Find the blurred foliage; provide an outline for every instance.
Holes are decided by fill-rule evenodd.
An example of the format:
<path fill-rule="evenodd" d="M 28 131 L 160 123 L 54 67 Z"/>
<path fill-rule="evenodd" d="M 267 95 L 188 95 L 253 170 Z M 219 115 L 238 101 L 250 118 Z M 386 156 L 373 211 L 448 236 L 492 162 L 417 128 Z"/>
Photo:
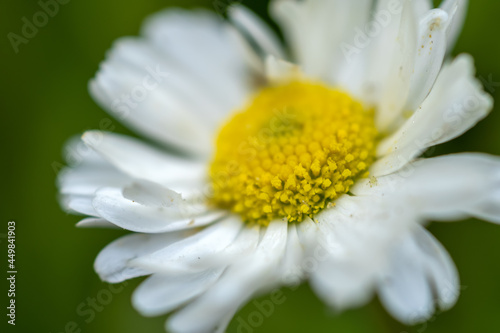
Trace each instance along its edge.
<path fill-rule="evenodd" d="M 163 332 L 165 316 L 156 318 L 142 318 L 130 305 L 130 294 L 141 279 L 129 282 L 120 292 L 111 293 L 108 285 L 101 282 L 93 270 L 93 261 L 98 251 L 123 232 L 108 230 L 81 230 L 74 227 L 79 218 L 62 212 L 57 202 L 56 174 L 52 166 L 62 163 L 61 150 L 66 140 L 74 135 L 99 126 L 99 121 L 109 116 L 92 101 L 87 92 L 87 82 L 93 76 L 111 43 L 118 37 L 137 34 L 142 20 L 149 14 L 168 6 L 203 6 L 219 10 L 230 0 L 120 1 L 74 0 L 60 6 L 59 12 L 15 53 L 6 37 L 9 32 L 20 34 L 23 17 L 30 18 L 41 9 L 37 1 L 3 0 L 0 6 L 0 26 L 3 37 L 0 52 L 2 70 L 0 107 L 2 111 L 2 204 L 0 228 L 6 229 L 8 219 L 17 221 L 18 268 L 17 323 L 14 332 L 72 332 L 74 323 L 82 332 L 150 332 Z M 329 311 L 305 285 L 296 290 L 283 289 L 287 301 L 275 307 L 274 312 L 255 332 L 427 332 L 455 332 L 492 331 L 497 325 L 500 290 L 500 228 L 479 221 L 465 221 L 452 224 L 432 224 L 430 228 L 452 254 L 461 274 L 462 294 L 457 305 L 450 311 L 439 314 L 429 323 L 414 327 L 405 327 L 394 321 L 375 300 L 369 305 L 340 314 Z M 474 56 L 479 77 L 500 82 L 500 47 L 496 34 L 500 32 L 500 2 L 495 0 L 473 0 L 471 4 L 465 28 L 454 53 L 467 52 Z M 460 151 L 481 151 L 500 155 L 500 111 L 497 107 L 493 114 L 462 137 L 437 148 L 433 153 L 438 154 Z M 267 1 L 242 1 L 267 19 Z M 110 302 L 92 313 L 89 298 L 112 296 Z M 256 309 L 255 304 L 251 303 L 236 316 L 245 319 Z M 500 86 L 490 86 L 491 92 L 498 101 Z M 115 120 L 115 132 L 130 133 Z M 235 332 L 238 326 L 237 318 L 230 326 L 230 332 Z M 2 278 L 1 294 L 7 289 Z M 0 244 L 2 253 L 6 253 L 4 241 Z M 2 327 L 5 325 L 5 316 L 2 312 Z M 2 268 L 6 258 L 2 255 Z"/>

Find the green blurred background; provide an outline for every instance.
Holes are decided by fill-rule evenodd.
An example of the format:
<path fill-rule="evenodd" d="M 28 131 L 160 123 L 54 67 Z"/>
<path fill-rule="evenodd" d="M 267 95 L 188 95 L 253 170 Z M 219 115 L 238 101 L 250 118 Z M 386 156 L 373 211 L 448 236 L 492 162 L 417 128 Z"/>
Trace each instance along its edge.
<path fill-rule="evenodd" d="M 16 55 L 6 36 L 10 31 L 20 34 L 23 16 L 30 18 L 41 9 L 37 1 L 2 0 L 0 7 L 1 47 L 1 84 L 2 188 L 0 234 L 6 233 L 8 219 L 17 221 L 17 324 L 15 328 L 7 327 L 5 313 L 1 311 L 1 332 L 79 332 L 162 332 L 165 317 L 144 318 L 134 311 L 130 302 L 131 293 L 141 279 L 130 281 L 120 292 L 110 293 L 108 285 L 101 282 L 93 270 L 93 261 L 99 250 L 123 233 L 118 231 L 77 229 L 73 226 L 80 218 L 63 213 L 58 206 L 53 166 L 62 163 L 61 150 L 64 143 L 71 136 L 99 126 L 99 122 L 108 115 L 91 100 L 87 91 L 87 82 L 93 76 L 111 43 L 120 36 L 137 34 L 142 20 L 149 14 L 168 6 L 202 6 L 219 10 L 231 0 L 127 1 L 72 0 L 61 6 L 59 12 L 26 44 L 21 44 Z M 430 230 L 442 241 L 453 257 L 461 273 L 462 294 L 457 305 L 450 311 L 438 314 L 429 323 L 413 327 L 405 327 L 390 318 L 376 300 L 367 306 L 340 314 L 329 311 L 312 293 L 307 284 L 294 291 L 284 289 L 286 302 L 277 306 L 273 314 L 254 332 L 420 332 L 497 332 L 500 303 L 500 227 L 471 220 L 450 224 L 430 224 Z M 500 82 L 500 46 L 498 34 L 500 30 L 500 2 L 496 0 L 474 0 L 470 6 L 465 28 L 454 53 L 467 52 L 475 57 L 478 75 L 487 81 Z M 480 151 L 500 155 L 500 111 L 497 106 L 495 111 L 484 121 L 459 139 L 437 148 L 433 154 L 461 151 Z M 267 1 L 243 0 L 245 4 L 267 18 Z M 6 240 L 0 237 L 2 277 L 6 269 Z M 107 302 L 92 314 L 89 298 L 98 296 Z M 256 307 L 251 303 L 236 316 L 246 318 Z M 3 277 L 1 287 L 3 310 L 7 305 L 5 299 L 7 286 Z M 500 84 L 487 86 L 498 102 Z M 130 133 L 117 122 L 113 121 L 115 132 Z M 233 321 L 228 331 L 236 332 L 237 322 Z"/>

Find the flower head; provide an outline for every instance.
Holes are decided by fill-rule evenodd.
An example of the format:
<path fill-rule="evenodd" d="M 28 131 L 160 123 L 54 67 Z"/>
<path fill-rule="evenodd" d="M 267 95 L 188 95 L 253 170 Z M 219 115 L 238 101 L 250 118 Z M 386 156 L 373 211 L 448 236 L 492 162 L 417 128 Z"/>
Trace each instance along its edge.
<path fill-rule="evenodd" d="M 95 100 L 124 123 L 156 143 L 148 143 L 122 135 L 91 130 L 68 147 L 81 153 L 81 162 L 68 168 L 59 176 L 63 207 L 88 216 L 78 226 L 120 227 L 134 232 L 110 244 L 99 254 L 94 267 L 104 281 L 117 282 L 140 276 L 151 276 L 134 292 L 133 305 L 144 315 L 157 315 L 174 311 L 166 326 L 176 332 L 224 331 L 235 312 L 253 297 L 277 287 L 308 280 L 320 298 L 337 310 L 362 305 L 377 293 L 390 314 L 406 324 L 428 319 L 437 307 L 447 309 L 456 302 L 459 291 L 459 278 L 449 254 L 423 226 L 428 220 L 451 220 L 472 216 L 500 224 L 500 158 L 473 153 L 424 158 L 420 157 L 428 148 L 458 137 L 486 116 L 492 107 L 492 101 L 475 78 L 471 56 L 447 57 L 464 19 L 467 1 L 445 0 L 440 8 L 431 9 L 430 1 L 385 0 L 374 1 L 308 0 L 273 0 L 270 11 L 282 29 L 288 49 L 264 22 L 240 4 L 230 8 L 228 21 L 206 10 L 170 10 L 151 16 L 145 24 L 141 37 L 118 40 L 89 86 Z"/>

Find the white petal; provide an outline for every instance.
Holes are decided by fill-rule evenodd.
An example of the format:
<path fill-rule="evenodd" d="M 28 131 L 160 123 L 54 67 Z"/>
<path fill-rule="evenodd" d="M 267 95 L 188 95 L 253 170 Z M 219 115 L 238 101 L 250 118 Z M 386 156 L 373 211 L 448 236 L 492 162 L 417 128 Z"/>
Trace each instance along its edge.
<path fill-rule="evenodd" d="M 440 7 L 444 10 L 451 16 L 453 16 L 452 21 L 447 30 L 447 50 L 451 52 L 456 42 L 463 27 L 464 22 L 466 17 L 468 5 L 468 0 L 444 0 Z"/>
<path fill-rule="evenodd" d="M 142 283 L 135 291 L 132 298 L 133 305 L 142 315 L 149 316 L 157 316 L 173 310 L 203 293 L 214 283 L 218 280 L 224 269 L 218 269 L 205 271 L 197 273 L 177 275 L 169 275 L 155 274 Z"/>
<path fill-rule="evenodd" d="M 122 194 L 124 198 L 145 206 L 150 206 L 169 207 L 175 205 L 182 205 L 182 196 L 178 193 L 152 182 L 142 180 L 138 180 L 123 188 Z"/>
<path fill-rule="evenodd" d="M 304 221 L 297 226 L 297 233 L 300 241 L 303 247 L 307 247 L 311 245 L 314 245 L 317 241 L 317 233 L 319 232 L 317 223 L 313 221 L 313 220 L 309 218 L 305 218 Z"/>
<path fill-rule="evenodd" d="M 391 253 L 391 264 L 385 278 L 379 288 L 379 295 L 381 301 L 389 312 L 398 320 L 404 323 L 413 324 L 424 321 L 429 318 L 434 311 L 434 303 L 432 297 L 432 292 L 424 270 L 418 257 L 419 253 L 414 243 L 406 240 Z"/>
<path fill-rule="evenodd" d="M 84 228 L 117 228 L 117 226 L 111 223 L 110 222 L 100 218 L 87 218 L 80 220 L 76 225 L 77 227 Z"/>
<path fill-rule="evenodd" d="M 394 206 L 392 202 L 374 197 L 355 197 L 343 196 L 337 200 L 334 208 L 327 209 L 316 216 L 317 220 L 318 231 L 315 244 L 311 244 L 308 250 L 309 256 L 313 258 L 316 265 L 309 269 L 311 276 L 311 285 L 318 295 L 322 299 L 328 304 L 338 309 L 343 309 L 358 306 L 368 301 L 373 294 L 375 284 L 381 269 L 385 266 L 388 254 L 392 249 L 393 244 L 399 240 L 402 234 L 413 228 L 414 215 L 407 211 L 400 210 L 398 206 Z"/>
<path fill-rule="evenodd" d="M 327 304 L 337 309 L 344 309 L 361 305 L 366 302 L 373 295 L 372 286 L 374 278 L 373 268 L 369 265 L 364 266 L 362 262 L 369 263 L 370 250 L 362 256 L 357 249 L 348 249 L 354 244 L 346 245 L 351 237 L 349 234 L 355 235 L 355 231 L 340 230 L 344 237 L 336 230 L 341 228 L 341 224 L 349 223 L 351 219 L 331 209 L 318 215 L 318 223 L 319 231 L 317 236 L 318 240 L 314 246 L 315 253 L 322 253 L 322 260 L 318 260 L 313 256 L 309 254 L 310 260 L 309 267 L 304 267 L 311 275 L 310 282 L 317 295 Z M 309 248 L 311 254 L 314 248 Z"/>
<path fill-rule="evenodd" d="M 415 0 L 417 1 L 412 1 L 412 5 L 414 6 L 414 10 L 418 18 L 421 18 L 429 12 L 433 7 L 433 5 L 432 0 Z"/>
<path fill-rule="evenodd" d="M 461 55 L 452 63 L 444 67 L 437 80 L 432 91 L 422 105 L 408 121 L 394 134 L 380 143 L 378 149 L 379 156 L 385 156 L 372 165 L 371 173 L 376 176 L 393 173 L 417 157 L 429 147 L 448 141 L 459 136 L 469 129 L 486 116 L 491 109 L 493 104 L 492 98 L 483 91 L 480 83 L 474 77 L 474 69 L 471 57 L 466 55 Z"/>
<path fill-rule="evenodd" d="M 90 85 L 91 91 L 100 103 L 117 118 L 133 125 L 137 122 L 146 129 L 150 130 L 162 140 L 168 140 L 171 136 L 162 133 L 167 128 L 162 128 L 163 123 L 149 125 L 149 119 L 140 112 L 150 112 L 154 110 L 139 108 L 139 101 L 131 101 L 120 95 L 116 96 L 116 85 L 108 87 L 105 83 L 111 80 L 120 79 L 120 72 L 115 72 L 116 67 L 121 68 L 129 75 L 137 75 L 142 73 L 142 77 L 134 78 L 151 91 L 157 92 L 175 101 L 184 108 L 189 116 L 196 116 L 195 122 L 197 123 L 201 120 L 211 128 L 217 125 L 225 116 L 229 110 L 222 100 L 206 89 L 206 84 L 201 83 L 197 77 L 189 74 L 161 50 L 150 41 L 143 38 L 124 37 L 116 41 L 108 54 L 107 59 L 102 66 L 109 69 L 102 79 L 108 79 L 101 82 L 99 75 Z M 163 110 L 148 115 L 153 118 L 166 117 L 175 110 Z M 105 88 L 115 88 L 110 90 Z"/>
<path fill-rule="evenodd" d="M 61 198 L 61 204 L 63 208 L 72 213 L 77 213 L 85 215 L 94 216 L 99 216 L 92 205 L 92 196 L 82 195 L 66 195 Z"/>
<path fill-rule="evenodd" d="M 226 219 L 206 228 L 198 233 L 153 253 L 136 259 L 132 264 L 138 267 L 142 267 L 148 269 L 153 269 L 158 272 L 170 273 L 171 272 L 185 272 L 198 271 L 196 266 L 200 263 L 206 260 L 207 257 L 212 257 L 221 252 L 233 242 L 243 226 L 243 224 L 240 219 L 235 217 Z"/>
<path fill-rule="evenodd" d="M 112 186 L 120 187 L 130 182 L 131 178 L 120 171 L 108 163 L 91 148 L 87 146 L 79 139 L 72 139 L 66 147 L 66 157 L 68 162 L 74 166 L 64 168 L 58 175 L 57 181 L 60 194 L 60 203 L 63 208 L 72 213 L 78 213 L 95 217 L 99 215 L 92 206 L 92 202 L 95 191 L 101 187 Z M 93 223 L 86 221 L 82 221 L 77 226 L 89 226 Z"/>
<path fill-rule="evenodd" d="M 498 208 L 500 201 L 498 193 L 500 189 L 500 161 L 498 157 L 480 154 L 457 154 L 418 161 L 416 165 L 414 174 L 407 181 L 404 187 L 405 191 L 401 194 L 405 196 L 429 218 L 444 220 L 452 220 L 469 216 L 491 218 L 492 222 L 499 222 Z"/>
<path fill-rule="evenodd" d="M 173 204 L 167 207 L 161 206 L 148 206 L 137 203 L 125 198 L 121 190 L 116 188 L 103 188 L 97 191 L 92 203 L 94 208 L 99 215 L 103 218 L 122 228 L 136 232 L 157 233 L 192 228 L 212 223 L 223 216 L 225 212 L 209 211 L 201 212 L 198 207 L 192 207 L 186 203 L 179 205 Z"/>
<path fill-rule="evenodd" d="M 338 46 L 342 41 L 354 38 L 354 29 L 364 22 L 371 4 L 369 0 L 356 2 L 335 0 L 329 1 L 314 1 L 276 0 L 271 3 L 271 13 L 277 22 L 281 25 L 283 32 L 291 47 L 296 60 L 307 74 L 315 78 L 321 78 L 328 79 L 335 76 L 345 62 L 344 55 Z"/>
<path fill-rule="evenodd" d="M 443 246 L 428 231 L 423 228 L 418 228 L 415 232 L 414 236 L 416 244 L 420 247 L 423 260 L 426 271 L 434 292 L 435 299 L 442 310 L 446 310 L 452 307 L 457 301 L 460 291 L 459 278 L 457 269 L 450 256 Z"/>
<path fill-rule="evenodd" d="M 270 11 L 275 21 L 279 23 L 291 49 L 296 62 L 303 66 L 310 61 L 305 53 L 306 51 L 305 44 L 307 32 L 310 28 L 306 21 L 307 7 L 310 6 L 311 2 L 305 2 L 282 0 L 278 0 L 271 2 Z"/>
<path fill-rule="evenodd" d="M 174 157 L 151 146 L 130 137 L 107 132 L 95 131 L 89 131 L 84 134 L 83 139 L 85 143 L 103 156 L 110 163 L 125 173 L 133 177 L 148 180 L 160 184 L 166 185 L 171 188 L 173 183 L 184 181 L 195 182 L 201 187 L 204 182 L 205 174 L 205 167 L 203 163 L 190 161 Z"/>
<path fill-rule="evenodd" d="M 328 76 L 326 76 L 333 85 L 342 85 L 341 77 L 343 73 L 350 77 L 348 82 L 358 82 L 352 76 L 353 72 L 358 73 L 354 66 L 356 66 L 356 57 L 348 60 L 347 56 L 340 46 L 343 43 L 352 43 L 361 28 L 365 27 L 368 21 L 373 1 L 371 0 L 359 0 L 357 1 L 336 1 L 336 4 L 331 4 L 335 8 L 330 12 L 324 14 L 328 14 L 326 21 L 327 28 L 323 33 L 326 40 L 326 45 L 323 45 L 325 56 L 325 65 L 328 72 Z"/>
<path fill-rule="evenodd" d="M 402 15 L 408 16 L 408 12 L 413 13 L 412 8 L 407 0 L 381 0 L 376 2 L 376 6 L 374 10 L 375 18 L 370 21 L 370 23 L 365 30 L 374 32 L 368 33 L 364 35 L 367 40 L 363 45 L 362 52 L 365 53 L 368 60 L 364 73 L 364 79 L 362 83 L 362 99 L 367 103 L 377 105 L 381 102 L 381 98 L 383 90 L 386 86 L 387 78 L 394 78 L 388 74 L 395 68 L 399 70 L 399 66 L 394 66 L 394 57 L 400 57 L 398 49 L 402 50 L 402 45 L 398 39 L 399 32 L 407 29 L 399 29 L 403 26 L 414 26 L 414 17 L 408 22 L 402 22 Z M 415 38 L 408 34 L 410 40 Z M 403 68 L 404 73 L 407 69 Z M 380 16 L 379 20 L 376 16 Z"/>
<path fill-rule="evenodd" d="M 272 82 L 278 83 L 300 78 L 300 68 L 293 64 L 280 59 L 278 59 L 273 56 L 268 56 L 266 59 L 265 68 L 266 76 L 268 80 Z"/>
<path fill-rule="evenodd" d="M 241 229 L 240 232 L 233 242 L 221 251 L 209 253 L 205 253 L 204 260 L 198 260 L 195 265 L 196 268 L 203 268 L 207 269 L 217 267 L 227 266 L 237 261 L 253 252 L 256 248 L 259 242 L 260 234 L 260 227 L 257 226 L 253 227 L 246 226 Z"/>
<path fill-rule="evenodd" d="M 90 205 L 94 194 L 97 189 L 101 187 L 120 187 L 130 182 L 131 178 L 117 169 L 107 162 L 97 153 L 91 148 L 84 144 L 80 138 L 74 138 L 66 145 L 66 161 L 72 166 L 64 168 L 58 175 L 57 181 L 63 207 L 72 208 L 67 207 L 68 203 L 75 200 L 85 200 L 85 205 Z M 89 206 L 85 213 L 91 212 L 95 217 L 96 213 Z"/>
<path fill-rule="evenodd" d="M 230 6 L 228 13 L 229 18 L 231 21 L 241 33 L 244 39 L 249 38 L 252 42 L 256 44 L 259 50 L 257 50 L 263 53 L 258 55 L 263 60 L 269 55 L 286 60 L 286 56 L 280 41 L 276 34 L 271 30 L 269 26 L 250 10 L 247 8 L 238 4 Z"/>
<path fill-rule="evenodd" d="M 256 87 L 255 83 L 262 79 L 264 72 L 264 63 L 262 57 L 262 55 L 257 52 L 254 47 L 236 27 L 230 26 L 228 29 L 228 34 L 233 43 L 236 47 L 242 58 L 248 67 L 249 76 L 254 88 Z"/>
<path fill-rule="evenodd" d="M 150 274 L 153 272 L 145 270 L 129 265 L 129 262 L 133 259 L 150 253 L 167 246 L 183 238 L 186 235 L 182 233 L 167 233 L 165 234 L 152 235 L 140 234 L 134 234 L 125 236 L 111 243 L 102 250 L 97 257 L 94 264 L 94 268 L 102 280 L 113 283 L 117 283 L 135 277 Z"/>
<path fill-rule="evenodd" d="M 434 302 L 437 302 L 440 308 L 445 310 L 454 305 L 459 294 L 459 281 L 456 268 L 449 255 L 439 242 L 428 232 L 420 226 L 400 242 L 391 253 L 391 262 L 379 285 L 379 293 L 381 300 L 392 315 L 397 319 L 408 324 L 414 324 L 429 319 L 434 310 Z"/>
<path fill-rule="evenodd" d="M 410 2 L 404 2 L 403 10 L 400 18 L 394 18 L 400 20 L 398 30 L 398 34 L 392 46 L 390 42 L 385 52 L 393 55 L 388 57 L 391 60 L 391 64 L 381 91 L 380 102 L 379 100 L 376 121 L 379 129 L 387 129 L 401 113 L 406 102 L 409 93 L 411 78 L 414 68 L 415 57 L 417 52 L 417 25 L 416 16 Z"/>
<path fill-rule="evenodd" d="M 75 167 L 64 169 L 58 176 L 58 180 L 59 192 L 62 194 L 89 196 L 93 195 L 98 188 L 105 186 L 118 187 L 123 186 L 129 182 L 130 182 L 131 178 L 109 164 L 103 161 L 102 163 L 94 164 L 84 163 Z"/>
<path fill-rule="evenodd" d="M 112 58 L 103 63 L 94 80 L 89 83 L 89 89 L 91 94 L 102 107 L 108 110 L 117 118 L 133 129 L 138 131 L 142 134 L 167 145 L 172 145 L 194 154 L 203 156 L 210 152 L 211 148 L 208 144 L 211 132 L 211 128 L 204 123 L 202 118 L 195 115 L 183 101 L 179 99 L 179 95 L 168 89 L 166 79 L 170 74 L 165 67 L 157 63 L 151 63 L 143 68 L 136 68 L 132 63 Z M 116 52 L 122 49 L 116 47 Z"/>
<path fill-rule="evenodd" d="M 120 120 L 143 134 L 168 145 L 173 145 L 196 155 L 209 156 L 211 149 L 211 140 L 213 132 L 229 112 L 242 104 L 249 92 L 249 82 L 245 78 L 245 66 L 229 34 L 230 26 L 213 13 L 201 10 L 195 11 L 170 10 L 150 16 L 143 28 L 144 38 L 125 38 L 117 41 L 89 88 L 94 98 Z"/>
<path fill-rule="evenodd" d="M 487 194 L 487 196 L 480 201 L 469 207 L 463 210 L 467 215 L 475 217 L 483 220 L 500 224 L 500 186 L 496 186 L 496 188 L 491 190 Z M 494 181 L 498 183 L 497 177 Z"/>
<path fill-rule="evenodd" d="M 343 6 L 350 6 L 350 13 L 343 13 L 343 15 L 349 16 L 348 22 L 341 29 L 343 36 L 336 47 L 339 55 L 332 58 L 330 82 L 334 85 L 341 86 L 355 96 L 361 99 L 366 83 L 366 76 L 367 68 L 371 55 L 371 50 L 370 46 L 372 39 L 365 34 L 369 29 L 371 24 L 378 19 L 371 16 L 373 1 L 343 1 Z"/>
<path fill-rule="evenodd" d="M 446 31 L 449 21 L 449 15 L 444 11 L 439 9 L 435 9 L 428 12 L 421 20 L 419 24 L 419 34 L 418 47 L 413 74 L 411 78 L 410 90 L 405 109 L 412 111 L 417 109 L 430 92 L 441 68 L 446 51 Z"/>
<path fill-rule="evenodd" d="M 302 245 L 299 238 L 296 225 L 292 225 L 288 227 L 287 243 L 286 247 L 285 254 L 281 263 L 280 270 L 282 274 L 281 281 L 286 285 L 298 285 L 302 280 L 305 276 L 301 266 L 305 257 L 304 247 Z"/>
<path fill-rule="evenodd" d="M 66 143 L 63 149 L 63 155 L 64 159 L 70 166 L 74 167 L 78 166 L 83 163 L 89 165 L 100 165 L 105 162 L 103 158 L 96 152 L 91 148 L 86 145 L 81 139 L 81 135 L 76 135 L 69 139 Z"/>
<path fill-rule="evenodd" d="M 500 194 L 500 161 L 498 157 L 481 154 L 468 153 L 451 155 L 418 160 L 399 172 L 395 174 L 377 178 L 376 185 L 367 180 L 361 180 L 350 190 L 357 195 L 378 196 L 389 198 L 399 205 L 412 207 L 422 216 L 428 219 L 449 220 L 461 219 L 470 216 L 481 218 L 498 223 L 500 222 Z"/>
<path fill-rule="evenodd" d="M 151 41 L 180 68 L 184 70 L 186 75 L 190 75 L 195 80 L 203 84 L 205 89 L 218 99 L 223 110 L 227 112 L 241 105 L 248 95 L 249 82 L 245 80 L 245 65 L 240 56 L 237 46 L 233 44 L 229 34 L 230 26 L 214 13 L 206 10 L 187 11 L 179 10 L 167 10 L 151 16 L 146 22 L 143 28 L 143 34 Z"/>
<path fill-rule="evenodd" d="M 198 165 L 168 156 L 136 141 L 112 134 L 106 134 L 99 132 L 91 132 L 86 135 L 86 140 L 94 147 L 99 147 L 108 160 L 118 165 L 124 172 L 118 169 L 99 156 L 83 157 L 75 167 L 67 168 L 60 173 L 58 179 L 60 190 L 62 194 L 61 203 L 67 209 L 91 216 L 99 216 L 92 203 L 95 198 L 95 194 L 98 189 L 108 187 L 121 188 L 125 199 L 144 205 L 164 207 L 171 203 L 164 200 L 173 200 L 179 205 L 180 195 L 153 182 L 132 178 L 138 177 L 166 183 L 172 188 L 182 191 L 184 198 L 188 198 L 191 204 L 182 206 L 188 209 L 182 212 L 183 216 L 181 220 L 206 210 L 198 204 L 192 200 L 204 199 L 202 186 L 199 180 L 204 177 L 192 178 L 188 173 L 183 180 L 181 172 L 191 172 L 203 169 L 202 164 Z M 166 177 L 159 168 L 167 168 L 163 171 L 179 172 Z M 170 228 L 185 228 L 181 224 L 171 225 Z M 181 164 L 174 165 L 175 161 Z M 186 224 L 191 221 L 185 221 Z"/>
<path fill-rule="evenodd" d="M 276 221 L 270 223 L 264 236 L 256 251 L 248 257 L 228 269 L 214 286 L 198 299 L 170 317 L 168 323 L 168 329 L 174 332 L 211 332 L 217 329 L 224 330 L 223 326 L 228 324 L 227 316 L 234 313 L 256 292 L 267 286 L 277 284 L 277 267 L 284 253 L 286 244 L 287 222 L 281 221 Z"/>

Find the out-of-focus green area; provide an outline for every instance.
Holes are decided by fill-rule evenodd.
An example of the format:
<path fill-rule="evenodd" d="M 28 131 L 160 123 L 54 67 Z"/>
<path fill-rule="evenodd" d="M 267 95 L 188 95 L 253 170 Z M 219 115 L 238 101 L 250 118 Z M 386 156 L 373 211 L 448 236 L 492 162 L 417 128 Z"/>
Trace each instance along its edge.
<path fill-rule="evenodd" d="M 71 136 L 99 126 L 100 121 L 109 116 L 91 100 L 87 91 L 87 81 L 93 76 L 111 43 L 118 37 L 137 34 L 142 20 L 149 14 L 168 6 L 202 6 L 218 9 L 224 7 L 230 0 L 130 1 L 68 0 L 46 24 L 15 53 L 6 36 L 10 31 L 20 35 L 24 17 L 31 19 L 41 8 L 37 1 L 3 0 L 0 8 L 1 46 L 0 50 L 1 84 L 0 94 L 2 149 L 2 188 L 0 234 L 6 233 L 8 219 L 17 221 L 17 325 L 1 332 L 84 332 L 102 333 L 163 332 L 165 316 L 156 318 L 143 318 L 131 307 L 130 296 L 140 279 L 113 288 L 101 282 L 93 270 L 93 261 L 100 249 L 123 232 L 98 229 L 84 230 L 73 227 L 80 218 L 63 213 L 58 205 L 54 166 L 63 163 L 61 152 L 64 142 Z M 429 227 L 451 253 L 461 273 L 462 294 L 457 305 L 450 311 L 437 314 L 431 322 L 414 327 L 405 327 L 395 322 L 375 300 L 367 306 L 339 314 L 329 311 L 305 285 L 296 290 L 283 289 L 286 301 L 276 306 L 271 314 L 255 332 L 439 332 L 492 332 L 497 329 L 500 306 L 500 227 L 477 221 L 466 221 L 457 223 L 433 224 Z M 467 52 L 474 56 L 479 76 L 489 83 L 487 88 L 500 102 L 500 18 L 500 2 L 495 0 L 473 0 L 471 4 L 465 28 L 454 53 Z M 489 117 L 461 138 L 437 148 L 435 154 L 463 151 L 480 151 L 500 155 L 500 110 L 498 106 Z M 0 238 L 1 284 L 1 327 L 6 327 L 6 285 L 4 275 L 7 260 L 5 239 Z M 245 321 L 257 307 L 251 302 L 235 318 L 228 331 L 236 333 L 240 318 Z M 243 0 L 244 4 L 266 16 L 267 1 Z M 113 120 L 114 132 L 130 133 L 117 122 Z"/>

